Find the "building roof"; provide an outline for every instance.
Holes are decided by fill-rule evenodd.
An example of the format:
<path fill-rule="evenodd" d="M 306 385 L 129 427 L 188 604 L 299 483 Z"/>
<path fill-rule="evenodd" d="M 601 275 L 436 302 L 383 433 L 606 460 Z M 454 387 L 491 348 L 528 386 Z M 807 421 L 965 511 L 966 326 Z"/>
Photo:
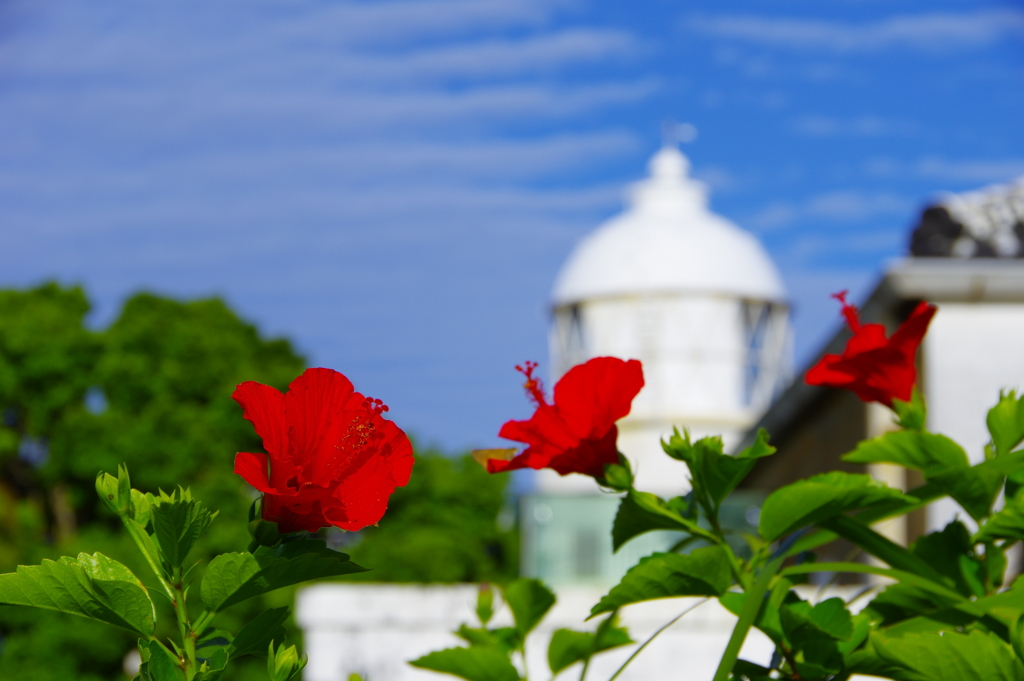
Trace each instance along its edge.
<path fill-rule="evenodd" d="M 654 155 L 649 164 L 650 176 L 632 187 L 625 211 L 609 220 L 581 241 L 565 263 L 556 280 L 551 301 L 557 307 L 597 298 L 676 293 L 713 294 L 780 302 L 786 299 L 784 287 L 774 264 L 756 237 L 709 210 L 706 185 L 688 176 L 689 162 L 678 149 L 667 145 Z"/>
<path fill-rule="evenodd" d="M 947 194 L 934 204 L 926 208 L 911 237 L 910 251 L 913 256 L 976 258 L 1024 258 L 1024 176 L 1008 184 L 993 186 L 962 194 Z"/>

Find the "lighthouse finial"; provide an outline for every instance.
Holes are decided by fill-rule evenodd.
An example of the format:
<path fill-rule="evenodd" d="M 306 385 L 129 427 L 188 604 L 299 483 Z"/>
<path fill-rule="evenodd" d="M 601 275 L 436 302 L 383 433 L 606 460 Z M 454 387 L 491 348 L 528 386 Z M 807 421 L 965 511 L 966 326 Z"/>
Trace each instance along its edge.
<path fill-rule="evenodd" d="M 690 123 L 678 123 L 671 119 L 667 119 L 662 125 L 662 143 L 663 147 L 674 147 L 681 143 L 688 143 L 693 141 L 697 138 L 698 132 L 696 126 Z"/>

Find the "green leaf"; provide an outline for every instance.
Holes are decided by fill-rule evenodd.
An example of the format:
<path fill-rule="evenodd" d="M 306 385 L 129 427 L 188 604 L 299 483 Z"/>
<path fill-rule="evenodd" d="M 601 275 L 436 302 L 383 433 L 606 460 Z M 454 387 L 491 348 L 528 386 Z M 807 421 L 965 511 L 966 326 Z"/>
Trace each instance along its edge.
<path fill-rule="evenodd" d="M 158 497 L 147 496 L 154 535 L 161 550 L 161 555 L 166 565 L 171 568 L 181 568 L 194 545 L 206 531 L 216 515 L 212 513 L 199 501 L 192 499 L 190 491 L 179 487 L 171 496 L 161 492 Z"/>
<path fill-rule="evenodd" d="M 663 514 L 652 512 L 637 502 L 636 497 L 639 493 L 631 492 L 622 498 L 613 525 L 612 532 L 613 550 L 616 551 L 629 540 L 646 532 L 656 530 L 672 530 L 679 531 L 684 529 L 678 521 Z"/>
<path fill-rule="evenodd" d="M 229 655 L 226 649 L 220 648 L 208 659 L 202 662 L 200 671 L 193 679 L 193 681 L 216 681 L 224 675 L 229 658 Z"/>
<path fill-rule="evenodd" d="M 943 530 L 925 535 L 917 539 L 911 547 L 911 552 L 919 557 L 937 572 L 947 578 L 956 585 L 958 591 L 966 596 L 983 596 L 985 591 L 978 593 L 977 575 L 981 564 L 973 557 L 973 547 L 970 534 L 964 525 L 958 521 L 951 521 Z"/>
<path fill-rule="evenodd" d="M 1013 649 L 996 635 L 979 631 L 974 631 L 966 635 L 950 632 L 938 634 L 907 634 L 898 638 L 872 634 L 870 641 L 875 653 L 889 668 L 891 678 L 897 681 L 964 681 L 968 679 L 991 681 L 1024 681 L 1024 666 L 1014 654 Z"/>
<path fill-rule="evenodd" d="M 801 678 L 808 679 L 822 679 L 833 676 L 843 670 L 844 664 L 843 657 L 839 651 L 837 643 L 833 640 L 822 638 L 817 638 L 803 643 L 800 658 L 795 662 L 796 669 Z"/>
<path fill-rule="evenodd" d="M 503 627 L 490 630 L 486 628 L 472 628 L 462 623 L 455 634 L 473 646 L 496 647 L 507 653 L 518 648 L 522 641 L 519 632 L 513 627 Z"/>
<path fill-rule="evenodd" d="M 284 642 L 285 632 L 283 625 L 288 618 L 290 611 L 288 607 L 270 608 L 248 622 L 236 635 L 228 651 L 231 658 L 241 657 L 247 655 L 261 655 L 266 653 L 268 645 L 273 641 Z"/>
<path fill-rule="evenodd" d="M 131 493 L 131 501 L 129 517 L 135 521 L 144 528 L 150 524 L 151 520 L 151 507 L 147 496 L 138 490 L 132 488 Z"/>
<path fill-rule="evenodd" d="M 1002 473 L 985 469 L 979 465 L 960 471 L 953 471 L 931 477 L 930 481 L 940 485 L 948 494 L 962 506 L 975 521 L 980 521 L 990 513 L 992 505 L 1002 486 L 1004 477 Z"/>
<path fill-rule="evenodd" d="M 992 515 L 973 537 L 973 542 L 990 542 L 997 539 L 1004 539 L 1012 541 L 1024 541 L 1024 494 L 1020 494 L 1008 500 L 1004 508 Z"/>
<path fill-rule="evenodd" d="M 786 638 L 800 648 L 802 642 L 814 639 L 826 638 L 838 641 L 850 640 L 853 633 L 852 619 L 841 598 L 831 598 L 814 605 L 804 601 L 782 606 L 780 614 L 780 619 Z"/>
<path fill-rule="evenodd" d="M 944 473 L 970 467 L 966 453 L 959 445 L 947 437 L 939 434 L 906 430 L 890 432 L 878 437 L 860 442 L 855 450 L 843 456 L 842 460 L 853 463 L 892 463 L 922 471 L 927 478 Z"/>
<path fill-rule="evenodd" d="M 553 674 L 557 674 L 574 663 L 589 660 L 593 655 L 606 650 L 633 643 L 628 631 L 617 624 L 617 617 L 613 614 L 600 623 L 596 633 L 583 632 L 566 629 L 560 629 L 554 632 L 548 648 L 548 663 Z"/>
<path fill-rule="evenodd" d="M 733 678 L 738 680 L 761 681 L 772 681 L 771 670 L 746 660 L 737 660 L 733 668 Z"/>
<path fill-rule="evenodd" d="M 595 641 L 594 652 L 597 653 L 617 647 L 633 643 L 628 631 L 625 627 L 620 626 L 617 613 L 613 614 L 600 623 L 595 633 Z"/>
<path fill-rule="evenodd" d="M 757 613 L 752 625 L 763 632 L 774 642 L 778 645 L 784 641 L 784 637 L 780 617 L 780 613 L 784 604 L 790 604 L 800 602 L 800 598 L 793 589 L 794 583 L 785 578 L 778 579 Z M 723 594 L 720 598 L 721 605 L 738 617 L 743 613 L 747 597 L 746 593 L 731 591 Z"/>
<path fill-rule="evenodd" d="M 845 461 L 864 464 L 884 462 L 897 464 L 923 472 L 926 479 L 937 484 L 952 497 L 977 521 L 986 516 L 1002 484 L 1002 473 L 988 468 L 971 467 L 963 449 L 948 437 L 934 433 L 905 430 L 888 433 L 875 439 L 862 441 L 854 451 L 842 457 Z"/>
<path fill-rule="evenodd" d="M 488 583 L 484 582 L 479 585 L 475 612 L 482 626 L 486 626 L 494 614 L 494 590 Z"/>
<path fill-rule="evenodd" d="M 894 568 L 922 576 L 944 587 L 947 579 L 924 559 L 880 534 L 856 518 L 847 516 L 837 516 L 820 522 L 822 527 L 832 531 Z"/>
<path fill-rule="evenodd" d="M 1007 473 L 1005 487 L 1005 497 L 1008 499 L 1016 498 L 1017 494 L 1024 486 L 1024 469 L 1018 469 Z"/>
<path fill-rule="evenodd" d="M 612 588 L 591 611 L 591 617 L 633 603 L 654 599 L 685 596 L 718 596 L 724 593 L 733 582 L 729 559 L 724 548 L 712 546 L 697 549 L 687 555 L 671 553 L 656 553 L 643 559 L 626 573 L 618 585 Z"/>
<path fill-rule="evenodd" d="M 230 632 L 223 630 L 210 628 L 204 631 L 199 637 L 196 643 L 197 651 L 204 651 L 198 657 L 207 658 L 211 656 L 216 648 L 226 648 L 232 644 L 233 637 Z"/>
<path fill-rule="evenodd" d="M 147 636 L 154 632 L 155 608 L 144 586 L 126 566 L 99 553 L 93 554 L 80 553 L 77 558 L 63 557 L 57 561 L 45 560 L 38 566 L 18 566 L 16 573 L 0 574 L 0 604 L 28 606 L 58 611 L 101 621 Z"/>
<path fill-rule="evenodd" d="M 850 654 L 864 643 L 872 629 L 874 624 L 868 614 L 862 612 L 852 617 L 853 629 L 852 634 L 848 640 L 838 642 L 837 647 L 839 651 L 844 657 Z"/>
<path fill-rule="evenodd" d="M 558 629 L 554 633 L 549 644 L 547 656 L 550 670 L 553 674 L 557 674 L 574 663 L 585 661 L 593 654 L 594 642 L 594 634 L 566 629 Z"/>
<path fill-rule="evenodd" d="M 507 585 L 503 591 L 503 596 L 513 615 L 517 631 L 524 640 L 529 632 L 533 630 L 555 603 L 556 598 L 553 592 L 538 579 L 520 578 Z"/>
<path fill-rule="evenodd" d="M 767 498 L 760 511 L 759 532 L 767 541 L 773 541 L 788 533 L 801 528 L 880 501 L 893 500 L 910 502 L 914 500 L 866 475 L 835 471 L 802 480 L 777 490 Z"/>
<path fill-rule="evenodd" d="M 158 642 L 159 641 L 140 641 L 139 649 L 143 662 L 140 668 L 139 676 L 145 681 L 185 681 L 185 675 L 183 671 L 178 665 L 178 661 L 173 654 Z"/>
<path fill-rule="evenodd" d="M 924 429 L 927 415 L 926 405 L 924 401 L 923 395 L 915 384 L 912 393 L 911 401 L 907 402 L 897 399 L 893 399 L 892 409 L 896 412 L 898 425 L 905 429 L 920 431 Z"/>
<path fill-rule="evenodd" d="M 279 588 L 315 579 L 363 572 L 367 570 L 350 561 L 348 555 L 330 550 L 323 540 L 311 538 L 284 543 L 272 549 L 260 546 L 254 554 L 244 553 L 233 553 L 221 554 L 212 560 L 204 573 L 201 588 L 201 596 L 207 608 L 215 612 L 245 600 Z"/>
<path fill-rule="evenodd" d="M 864 612 L 868 612 L 882 624 L 887 626 L 902 621 L 922 615 L 934 613 L 947 608 L 957 602 L 910 584 L 902 583 L 896 583 L 888 586 L 873 599 L 866 607 Z"/>
<path fill-rule="evenodd" d="M 277 523 L 257 518 L 248 523 L 248 531 L 253 540 L 259 545 L 270 547 L 274 547 L 281 541 L 282 537 Z"/>
<path fill-rule="evenodd" d="M 861 563 L 843 562 L 824 562 L 795 565 L 784 569 L 780 573 L 787 576 L 792 576 L 822 572 L 845 572 L 867 574 L 876 574 L 903 582 L 929 592 L 951 604 L 965 602 L 964 596 L 941 583 L 914 573 L 902 570 L 890 569 Z"/>
<path fill-rule="evenodd" d="M 681 436 L 677 428 L 667 442 L 662 442 L 663 449 L 672 457 L 685 462 L 689 468 L 694 490 L 705 504 L 709 512 L 714 513 L 722 501 L 746 476 L 760 458 L 773 454 L 777 450 L 768 444 L 768 436 L 765 430 L 759 430 L 755 443 L 737 456 L 725 455 L 721 437 L 706 437 L 691 443 L 688 430 Z"/>
<path fill-rule="evenodd" d="M 520 681 L 519 675 L 506 654 L 496 647 L 472 647 L 470 648 L 451 648 L 431 653 L 411 662 L 411 666 L 453 675 L 471 681 Z"/>
<path fill-rule="evenodd" d="M 1007 454 L 1024 440 L 1024 396 L 1018 399 L 1015 391 L 1011 390 L 1007 393 L 1001 393 L 998 403 L 988 412 L 986 421 L 995 451 L 996 456 Z"/>

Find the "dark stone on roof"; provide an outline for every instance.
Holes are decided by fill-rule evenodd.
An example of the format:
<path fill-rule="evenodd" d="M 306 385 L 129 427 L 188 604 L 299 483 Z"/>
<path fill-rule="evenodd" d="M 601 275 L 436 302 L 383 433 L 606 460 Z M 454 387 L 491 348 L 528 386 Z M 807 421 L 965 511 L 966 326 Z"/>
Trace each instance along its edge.
<path fill-rule="evenodd" d="M 919 257 L 948 257 L 953 255 L 953 246 L 956 241 L 964 232 L 964 226 L 951 217 L 948 210 L 942 206 L 931 206 L 924 210 L 919 224 L 911 233 L 910 254 Z"/>

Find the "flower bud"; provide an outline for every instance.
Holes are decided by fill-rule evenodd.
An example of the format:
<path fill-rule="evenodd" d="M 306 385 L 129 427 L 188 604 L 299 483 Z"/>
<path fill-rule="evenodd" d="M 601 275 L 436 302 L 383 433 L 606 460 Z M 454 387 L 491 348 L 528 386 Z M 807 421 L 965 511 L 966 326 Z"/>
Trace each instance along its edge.
<path fill-rule="evenodd" d="M 275 652 L 273 640 L 269 645 L 268 656 L 268 672 L 272 681 L 291 681 L 298 678 L 301 671 L 306 664 L 306 657 L 300 657 L 295 646 L 286 647 L 282 644 Z"/>

